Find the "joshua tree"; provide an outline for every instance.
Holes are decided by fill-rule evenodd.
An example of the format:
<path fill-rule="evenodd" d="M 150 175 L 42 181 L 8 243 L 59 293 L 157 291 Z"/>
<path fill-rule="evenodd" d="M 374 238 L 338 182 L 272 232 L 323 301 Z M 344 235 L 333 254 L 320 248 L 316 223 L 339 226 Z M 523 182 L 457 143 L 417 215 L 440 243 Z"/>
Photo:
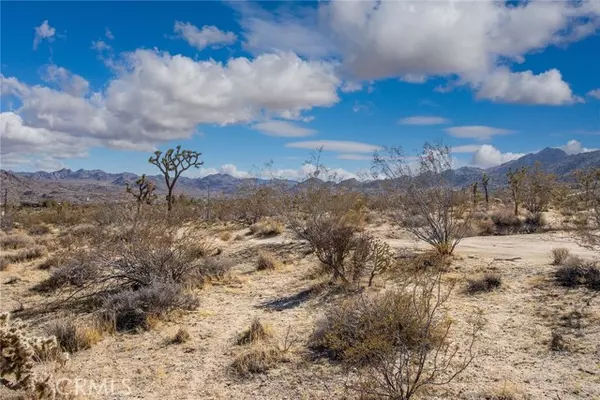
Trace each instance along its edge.
<path fill-rule="evenodd" d="M 507 173 L 508 180 L 511 193 L 514 203 L 514 210 L 515 216 L 518 216 L 518 207 L 521 200 L 522 193 L 527 170 L 525 167 L 522 167 L 514 172 L 511 167 Z"/>
<path fill-rule="evenodd" d="M 482 184 L 484 191 L 485 195 L 485 199 L 486 205 L 489 204 L 488 189 L 489 180 L 489 176 L 485 173 L 483 173 L 482 180 Z"/>
<path fill-rule="evenodd" d="M 140 209 L 143 204 L 151 204 L 154 199 L 156 198 L 156 194 L 154 194 L 155 187 L 154 183 L 147 179 L 145 174 L 138 178 L 135 182 L 135 188 L 133 188 L 128 182 L 127 186 L 126 191 L 132 195 L 136 199 L 137 205 L 137 213 L 139 214 Z"/>
<path fill-rule="evenodd" d="M 474 182 L 471 187 L 472 191 L 473 203 L 474 206 L 476 206 L 478 202 L 478 182 Z"/>
<path fill-rule="evenodd" d="M 156 151 L 149 159 L 150 163 L 158 167 L 161 172 L 164 176 L 168 192 L 166 197 L 167 201 L 168 211 L 172 211 L 172 205 L 174 200 L 173 191 L 176 183 L 182 173 L 192 167 L 198 168 L 204 163 L 199 160 L 201 153 L 189 150 L 182 150 L 180 145 L 173 149 L 167 150 L 164 154 L 160 151 Z"/>

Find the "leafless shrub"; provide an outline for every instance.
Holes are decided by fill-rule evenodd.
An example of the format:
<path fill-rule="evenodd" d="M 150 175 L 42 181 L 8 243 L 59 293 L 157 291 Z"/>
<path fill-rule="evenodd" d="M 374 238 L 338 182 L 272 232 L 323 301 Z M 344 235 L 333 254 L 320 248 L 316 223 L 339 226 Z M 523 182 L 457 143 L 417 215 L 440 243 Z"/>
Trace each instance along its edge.
<path fill-rule="evenodd" d="M 527 214 L 524 221 L 523 230 L 527 233 L 531 233 L 540 232 L 546 224 L 545 216 L 540 212 L 535 213 L 531 213 Z"/>
<path fill-rule="evenodd" d="M 219 239 L 225 242 L 227 242 L 231 240 L 233 236 L 231 232 L 229 231 L 223 231 L 219 233 Z"/>
<path fill-rule="evenodd" d="M 93 256 L 86 252 L 81 251 L 72 254 L 67 258 L 60 260 L 60 264 L 56 269 L 52 271 L 50 276 L 45 280 L 34 286 L 34 289 L 41 292 L 50 292 L 66 286 L 71 286 L 80 288 L 89 283 L 99 279 L 102 275 L 101 267 L 97 261 L 93 260 Z"/>
<path fill-rule="evenodd" d="M 382 241 L 375 238 L 368 234 L 362 234 L 354 240 L 353 253 L 351 259 L 352 282 L 358 282 L 363 274 L 368 274 L 368 286 L 371 287 L 375 276 L 379 275 L 389 270 L 395 266 L 394 254 L 389 245 Z"/>
<path fill-rule="evenodd" d="M 390 197 L 393 203 L 394 219 L 397 224 L 404 227 L 418 238 L 429 244 L 442 254 L 451 254 L 460 241 L 465 237 L 469 227 L 470 214 L 465 206 L 468 202 L 463 193 L 454 189 L 446 180 L 444 176 L 451 170 L 452 160 L 449 148 L 445 146 L 434 146 L 426 144 L 419 158 L 420 168 L 414 172 L 406 162 L 406 158 L 400 148 L 389 148 L 386 156 L 375 155 L 373 167 L 375 173 L 385 175 L 388 179 L 389 187 L 391 191 Z"/>
<path fill-rule="evenodd" d="M 551 250 L 551 254 L 553 259 L 552 264 L 555 265 L 563 265 L 569 256 L 569 250 L 566 248 L 555 248 Z"/>
<path fill-rule="evenodd" d="M 550 348 L 550 350 L 555 351 L 563 351 L 567 350 L 567 345 L 566 341 L 563 336 L 558 330 L 554 329 L 553 329 L 551 333 Z"/>
<path fill-rule="evenodd" d="M 468 280 L 467 285 L 466 292 L 470 294 L 474 294 L 484 292 L 490 292 L 500 287 L 502 281 L 500 276 L 496 274 L 485 274 L 482 278 L 476 279 Z"/>
<path fill-rule="evenodd" d="M 547 209 L 552 199 L 556 184 L 556 176 L 545 172 L 539 162 L 538 162 L 531 168 L 526 170 L 523 185 L 523 205 L 530 213 L 535 214 L 541 213 Z"/>
<path fill-rule="evenodd" d="M 273 270 L 281 268 L 282 264 L 276 257 L 272 252 L 264 251 L 259 251 L 257 263 L 257 270 Z"/>
<path fill-rule="evenodd" d="M 138 290 L 130 290 L 107 296 L 102 306 L 102 319 L 112 325 L 116 331 L 131 331 L 139 329 L 145 330 L 150 328 L 148 318 L 153 317 L 163 318 L 173 311 L 178 310 L 195 310 L 198 305 L 198 298 L 184 291 L 180 284 L 155 283 L 151 285 L 143 287 Z"/>
<path fill-rule="evenodd" d="M 6 270 L 9 267 L 10 263 L 8 260 L 3 257 L 1 257 L 0 260 L 0 271 Z"/>

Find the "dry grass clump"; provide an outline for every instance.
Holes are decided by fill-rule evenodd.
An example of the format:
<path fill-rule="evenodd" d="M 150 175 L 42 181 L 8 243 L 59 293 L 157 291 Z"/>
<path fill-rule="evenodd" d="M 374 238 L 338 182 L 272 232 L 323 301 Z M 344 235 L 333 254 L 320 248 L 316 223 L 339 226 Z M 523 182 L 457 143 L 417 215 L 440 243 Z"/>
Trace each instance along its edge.
<path fill-rule="evenodd" d="M 171 340 L 170 343 L 173 344 L 182 344 L 189 341 L 191 337 L 190 333 L 184 328 L 182 327 L 181 326 L 175 335 Z"/>
<path fill-rule="evenodd" d="M 35 225 L 31 226 L 28 230 L 29 235 L 38 236 L 44 235 L 50 233 L 51 231 L 50 227 L 44 224 L 38 224 L 40 225 Z"/>
<path fill-rule="evenodd" d="M 0 247 L 4 251 L 8 249 L 14 249 L 12 250 L 19 249 L 29 247 L 35 244 L 33 238 L 24 234 L 13 234 L 0 237 Z"/>
<path fill-rule="evenodd" d="M 225 242 L 226 242 L 230 241 L 233 237 L 233 234 L 229 231 L 223 231 L 218 234 L 219 239 Z"/>
<path fill-rule="evenodd" d="M 262 237 L 266 237 L 279 235 L 285 231 L 285 225 L 280 221 L 276 219 L 272 218 L 264 218 L 259 221 L 253 224 L 249 228 L 251 233 Z"/>
<path fill-rule="evenodd" d="M 6 260 L 3 262 L 7 263 L 22 262 L 42 257 L 47 253 L 47 249 L 43 246 L 39 245 L 33 245 L 32 247 L 28 248 L 21 249 L 15 252 L 11 252 L 9 253 L 3 252 L 1 259 Z"/>
<path fill-rule="evenodd" d="M 242 377 L 247 377 L 253 374 L 260 373 L 264 373 L 276 366 L 279 363 L 286 360 L 284 352 L 275 346 L 269 345 L 256 345 L 243 352 L 236 357 L 231 365 L 231 369 L 238 375 Z"/>
<path fill-rule="evenodd" d="M 271 252 L 265 251 L 259 251 L 258 255 L 257 266 L 257 270 L 274 270 L 278 269 L 282 267 L 281 261 L 277 259 L 275 255 Z"/>
<path fill-rule="evenodd" d="M 78 324 L 74 321 L 65 319 L 54 321 L 46 330 L 48 334 L 56 337 L 62 350 L 71 353 L 90 348 L 102 339 L 102 331 L 96 326 L 87 326 Z"/>
<path fill-rule="evenodd" d="M 555 279 L 563 286 L 570 287 L 585 286 L 592 290 L 600 290 L 600 270 L 595 262 L 583 260 L 582 258 L 575 256 L 569 256 L 563 264 L 555 272 Z"/>
<path fill-rule="evenodd" d="M 1 258 L 0 259 L 0 271 L 6 270 L 10 265 L 10 262 L 6 259 L 3 257 Z"/>
<path fill-rule="evenodd" d="M 551 333 L 551 338 L 549 346 L 551 351 L 566 351 L 568 348 L 567 343 L 563 336 L 558 330 L 554 329 L 553 329 Z"/>
<path fill-rule="evenodd" d="M 569 250 L 566 248 L 553 248 L 551 252 L 552 260 L 553 258 L 552 264 L 555 265 L 560 265 L 564 264 L 569 256 Z"/>
<path fill-rule="evenodd" d="M 255 318 L 252 322 L 249 328 L 244 331 L 237 337 L 236 342 L 237 345 L 241 345 L 254 344 L 258 342 L 263 342 L 270 341 L 273 337 L 273 332 L 271 327 L 267 325 L 261 323 L 259 319 Z"/>
<path fill-rule="evenodd" d="M 501 277 L 497 274 L 486 274 L 479 279 L 469 280 L 468 279 L 466 291 L 469 294 L 475 294 L 485 292 L 490 292 L 500 287 L 501 285 Z"/>

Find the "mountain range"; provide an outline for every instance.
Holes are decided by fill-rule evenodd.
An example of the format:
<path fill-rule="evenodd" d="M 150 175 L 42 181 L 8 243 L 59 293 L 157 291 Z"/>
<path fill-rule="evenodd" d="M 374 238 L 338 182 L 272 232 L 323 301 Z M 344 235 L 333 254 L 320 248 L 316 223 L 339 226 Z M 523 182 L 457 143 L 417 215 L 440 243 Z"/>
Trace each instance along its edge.
<path fill-rule="evenodd" d="M 113 201 L 127 198 L 124 187 L 138 178 L 136 174 L 127 172 L 119 173 L 108 173 L 101 170 L 79 170 L 75 171 L 66 168 L 53 172 L 26 172 L 0 171 L 0 183 L 3 190 L 8 189 L 9 201 L 38 201 L 47 198 L 77 202 L 98 201 Z M 463 187 L 480 180 L 484 171 L 490 178 L 490 186 L 497 187 L 505 185 L 507 181 L 506 174 L 508 170 L 533 165 L 538 161 L 544 170 L 555 174 L 563 180 L 568 180 L 575 169 L 600 168 L 600 150 L 571 155 L 557 148 L 546 148 L 539 152 L 529 154 L 501 165 L 485 169 L 470 167 L 462 167 L 448 172 L 445 177 L 457 187 Z M 198 178 L 180 177 L 177 191 L 193 197 L 206 196 L 210 190 L 211 195 L 233 195 L 244 187 L 268 184 L 272 181 L 255 178 L 238 178 L 225 174 L 216 174 Z M 349 179 L 336 184 L 342 187 L 358 190 L 370 191 L 379 189 L 379 181 L 362 182 L 355 179 Z M 165 193 L 165 185 L 162 176 L 148 176 L 156 184 L 158 193 Z M 289 180 L 278 181 L 290 187 L 303 187 L 308 183 Z"/>

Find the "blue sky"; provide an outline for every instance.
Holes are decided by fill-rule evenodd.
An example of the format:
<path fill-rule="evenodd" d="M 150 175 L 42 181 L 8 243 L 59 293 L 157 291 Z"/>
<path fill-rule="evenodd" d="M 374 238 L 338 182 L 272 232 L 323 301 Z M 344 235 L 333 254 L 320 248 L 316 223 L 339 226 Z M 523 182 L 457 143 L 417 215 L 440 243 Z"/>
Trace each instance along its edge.
<path fill-rule="evenodd" d="M 323 146 L 323 162 L 348 177 L 369 167 L 373 149 L 398 144 L 411 153 L 430 140 L 452 146 L 457 165 L 492 166 L 549 146 L 575 153 L 600 147 L 600 2 L 530 2 L 515 6 L 491 2 L 395 1 L 329 2 L 318 3 L 182 2 L 3 2 L 1 15 L 2 121 L 2 168 L 18 170 L 99 168 L 112 172 L 154 172 L 146 160 L 150 151 L 180 145 L 203 152 L 204 168 L 194 173 L 204 175 L 221 171 L 240 176 L 272 159 L 276 174 L 297 179 L 307 170 L 301 167 L 312 149 Z"/>

